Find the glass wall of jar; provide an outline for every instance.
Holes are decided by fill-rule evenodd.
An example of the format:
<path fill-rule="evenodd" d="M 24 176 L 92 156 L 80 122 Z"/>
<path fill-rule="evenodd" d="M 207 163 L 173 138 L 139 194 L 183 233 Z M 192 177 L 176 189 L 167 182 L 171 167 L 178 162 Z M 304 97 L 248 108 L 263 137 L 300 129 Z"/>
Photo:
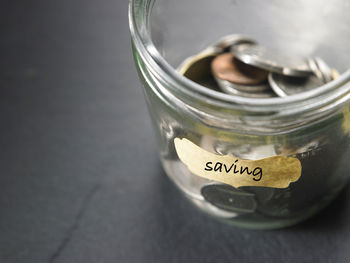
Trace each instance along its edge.
<path fill-rule="evenodd" d="M 239 226 L 254 228 L 276 228 L 292 225 L 311 216 L 331 202 L 347 183 L 349 175 L 350 141 L 350 71 L 346 71 L 350 63 L 350 33 L 348 12 L 350 7 L 346 1 L 337 1 L 336 5 L 327 1 L 224 1 L 183 0 L 173 1 L 132 0 L 130 4 L 129 17 L 135 63 L 145 91 L 145 96 L 158 142 L 162 164 L 168 176 L 194 204 L 214 216 Z M 338 78 L 318 88 L 288 97 L 264 98 L 249 98 L 227 94 L 204 87 L 182 76 L 176 69 L 184 60 L 225 36 L 236 33 L 252 36 L 262 44 L 310 57 L 320 55 L 342 73 Z M 296 182 L 292 182 L 285 188 L 245 186 L 235 187 L 196 175 L 180 160 L 174 144 L 175 138 L 185 138 L 208 152 L 222 156 L 231 155 L 246 160 L 257 160 L 273 156 L 297 157 L 301 164 L 301 176 Z"/>

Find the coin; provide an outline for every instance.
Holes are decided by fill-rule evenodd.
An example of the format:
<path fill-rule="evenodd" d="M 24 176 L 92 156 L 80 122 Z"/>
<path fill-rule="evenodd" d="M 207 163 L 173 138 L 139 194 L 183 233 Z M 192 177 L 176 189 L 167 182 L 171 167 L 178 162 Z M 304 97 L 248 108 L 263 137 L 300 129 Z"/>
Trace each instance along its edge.
<path fill-rule="evenodd" d="M 232 46 L 231 51 L 235 57 L 247 64 L 280 74 L 291 76 L 307 76 L 312 74 L 312 71 L 308 65 L 308 61 L 304 58 L 299 57 L 295 55 L 287 54 L 277 50 L 269 49 L 259 45 L 253 44 L 240 44 Z"/>
<path fill-rule="evenodd" d="M 263 84 L 249 85 L 243 85 L 237 84 L 224 80 L 223 80 L 216 78 L 216 80 L 218 83 L 221 89 L 225 90 L 226 89 L 231 89 L 241 91 L 239 92 L 256 93 L 263 92 L 267 90 L 270 90 L 270 88 L 267 82 L 261 83 Z M 227 93 L 230 93 L 228 90 Z"/>
<path fill-rule="evenodd" d="M 210 66 L 212 61 L 219 53 L 219 49 L 212 47 L 213 48 L 208 48 L 201 52 L 196 55 L 192 56 L 188 58 L 182 63 L 180 65 L 178 68 L 178 72 L 186 77 L 191 79 L 192 80 L 200 79 L 204 76 L 210 75 L 211 74 L 211 70 Z"/>
<path fill-rule="evenodd" d="M 201 193 L 206 201 L 219 208 L 228 211 L 232 212 L 245 213 L 251 213 L 255 211 L 257 205 L 254 196 L 254 194 L 237 189 L 229 185 L 212 183 L 206 185 L 201 188 Z"/>
<path fill-rule="evenodd" d="M 323 148 L 328 144 L 329 144 L 329 138 L 325 136 L 320 136 L 318 137 L 307 141 L 301 144 L 297 145 L 293 143 L 294 144 L 288 145 L 282 145 L 276 146 L 276 151 L 280 154 L 286 156 L 299 156 L 301 157 L 307 153 L 314 152 L 316 152 Z"/>
<path fill-rule="evenodd" d="M 221 38 L 212 45 L 212 46 L 221 50 L 221 52 L 229 52 L 229 49 L 234 45 L 246 43 L 253 44 L 257 43 L 256 42 L 256 41 L 248 36 L 237 34 L 233 34 L 231 35 L 227 35 Z"/>
<path fill-rule="evenodd" d="M 245 64 L 234 58 L 234 56 L 230 53 L 219 54 L 212 62 L 211 65 L 211 69 L 213 74 L 216 78 L 229 81 L 237 84 L 250 85 L 260 84 L 267 79 L 268 72 L 264 70 Z"/>
<path fill-rule="evenodd" d="M 262 84 L 258 85 L 243 85 L 235 84 L 231 82 L 227 81 L 216 78 L 215 79 L 218 84 L 218 85 L 222 91 L 228 94 L 239 96 L 254 98 L 267 98 L 276 97 L 276 95 L 271 89 L 267 83 Z"/>
<path fill-rule="evenodd" d="M 255 195 L 255 199 L 257 203 L 257 210 L 259 210 L 259 206 L 262 205 L 264 205 L 272 199 L 274 193 L 276 188 L 264 187 L 246 186 L 244 186 L 240 188 L 242 190 L 251 193 Z"/>
<path fill-rule="evenodd" d="M 323 85 L 323 81 L 314 75 L 307 77 L 295 77 L 285 76 L 280 74 L 274 73 L 269 73 L 268 80 L 270 85 L 272 89 L 278 96 L 283 97 L 289 96 L 308 91 Z"/>
<path fill-rule="evenodd" d="M 338 71 L 336 69 L 332 68 L 331 70 L 332 74 L 332 78 L 333 80 L 338 78 L 340 75 Z"/>
<path fill-rule="evenodd" d="M 323 82 L 326 83 L 327 83 L 333 80 L 332 69 L 326 64 L 324 60 L 323 60 L 319 57 L 314 58 L 314 59 L 319 69 L 322 74 Z"/>
<path fill-rule="evenodd" d="M 177 69 L 179 73 L 183 75 L 189 79 L 201 85 L 210 89 L 219 91 L 219 88 L 211 72 L 211 63 L 214 58 L 220 53 L 219 49 L 215 47 L 209 47 L 198 54 L 188 58 L 182 63 L 180 65 Z"/>
<path fill-rule="evenodd" d="M 308 58 L 308 63 L 310 68 L 315 76 L 320 79 L 324 81 L 323 73 L 321 71 L 318 65 L 318 64 L 314 58 L 310 58 L 309 60 Z"/>
<path fill-rule="evenodd" d="M 257 200 L 257 206 L 256 213 L 266 217 L 284 217 L 290 214 L 291 192 L 290 187 L 282 189 L 277 189 L 261 190 L 261 194 L 265 195 L 260 197 L 261 199 L 256 198 Z"/>

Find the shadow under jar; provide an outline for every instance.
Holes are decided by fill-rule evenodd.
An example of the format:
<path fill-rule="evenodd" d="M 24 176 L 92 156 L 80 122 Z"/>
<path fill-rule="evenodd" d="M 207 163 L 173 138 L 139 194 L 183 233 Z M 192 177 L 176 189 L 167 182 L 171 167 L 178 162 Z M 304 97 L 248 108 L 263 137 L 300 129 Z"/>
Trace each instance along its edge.
<path fill-rule="evenodd" d="M 279 228 L 292 225 L 313 215 L 332 201 L 347 183 L 349 177 L 350 159 L 350 73 L 347 69 L 350 63 L 350 16 L 350 4 L 346 1 L 256 1 L 251 0 L 239 1 L 219 0 L 215 2 L 199 0 L 160 1 L 144 0 L 130 0 L 129 17 L 135 63 L 144 88 L 145 96 L 158 142 L 161 160 L 166 173 L 188 198 L 201 209 L 216 217 L 238 226 L 259 229 Z M 217 90 L 209 89 L 182 76 L 176 69 L 185 59 L 199 52 L 221 37 L 236 33 L 252 36 L 265 46 L 274 47 L 307 57 L 321 56 L 342 73 L 338 78 L 322 86 L 306 92 L 286 97 L 260 98 L 250 98 L 225 94 Z M 262 172 L 259 180 L 254 181 L 248 172 L 242 182 L 229 183 L 236 173 L 221 174 L 230 166 L 222 166 L 224 161 L 237 159 L 237 172 L 239 162 L 247 163 L 248 171 L 262 159 L 267 170 L 283 171 L 283 176 Z M 212 173 L 219 158 L 225 158 L 217 168 L 218 177 L 203 176 L 210 167 Z M 175 140 L 189 142 L 182 159 Z M 284 160 L 298 162 L 300 170 L 296 171 L 294 165 L 291 169 Z M 297 178 L 288 182 L 289 171 L 299 174 Z M 287 185 L 274 184 L 282 177 L 287 181 Z M 202 160 L 203 170 L 198 173 L 198 165 Z M 215 158 L 208 167 L 207 158 Z M 216 179 L 222 175 L 230 179 Z"/>

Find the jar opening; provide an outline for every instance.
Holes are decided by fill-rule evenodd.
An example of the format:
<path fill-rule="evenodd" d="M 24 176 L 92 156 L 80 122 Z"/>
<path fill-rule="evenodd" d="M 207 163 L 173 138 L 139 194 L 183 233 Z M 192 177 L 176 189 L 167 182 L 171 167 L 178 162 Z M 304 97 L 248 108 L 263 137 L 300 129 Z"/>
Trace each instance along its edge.
<path fill-rule="evenodd" d="M 197 101 L 199 100 L 208 105 L 221 107 L 228 109 L 240 109 L 261 114 L 272 112 L 280 116 L 292 116 L 309 113 L 315 111 L 322 112 L 326 112 L 325 109 L 334 111 L 350 101 L 349 93 L 350 89 L 350 70 L 348 70 L 336 79 L 322 86 L 306 92 L 286 97 L 266 98 L 252 98 L 230 95 L 209 89 L 198 84 L 186 78 L 176 71 L 162 56 L 153 43 L 150 32 L 150 23 L 152 8 L 156 0 L 130 0 L 129 9 L 129 19 L 131 34 L 136 51 L 149 71 L 151 76 L 162 82 L 169 91 L 179 98 L 187 97 L 189 102 L 192 99 Z"/>

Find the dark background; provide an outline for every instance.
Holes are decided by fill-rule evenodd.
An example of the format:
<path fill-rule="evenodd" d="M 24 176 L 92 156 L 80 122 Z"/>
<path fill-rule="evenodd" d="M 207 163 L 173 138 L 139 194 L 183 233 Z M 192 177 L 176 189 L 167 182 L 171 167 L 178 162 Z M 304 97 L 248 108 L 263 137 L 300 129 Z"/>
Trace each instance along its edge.
<path fill-rule="evenodd" d="M 109 0 L 98 1 L 48 0 L 42 1 L 1 1 L 0 6 L 0 82 L 0 259 L 0 263 L 83 262 L 324 262 L 347 262 L 350 255 L 350 211 L 347 207 L 350 199 L 350 193 L 347 188 L 333 204 L 313 219 L 288 229 L 273 231 L 256 231 L 240 229 L 221 223 L 202 213 L 186 200 L 167 178 L 161 168 L 154 138 L 139 82 L 132 59 L 127 14 L 127 1 Z"/>

